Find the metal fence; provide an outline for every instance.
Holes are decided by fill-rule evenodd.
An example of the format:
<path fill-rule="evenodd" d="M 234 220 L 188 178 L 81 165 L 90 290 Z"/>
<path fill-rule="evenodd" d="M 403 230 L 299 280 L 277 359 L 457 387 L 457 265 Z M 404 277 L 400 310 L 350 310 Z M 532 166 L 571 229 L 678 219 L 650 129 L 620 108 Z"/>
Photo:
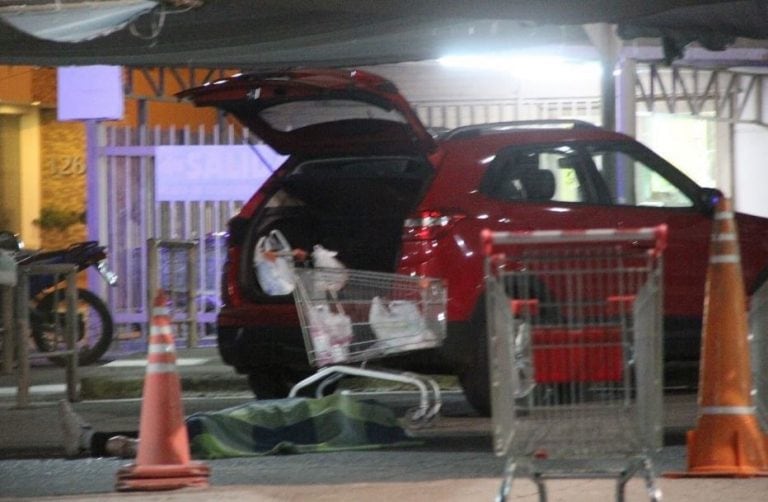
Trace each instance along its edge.
<path fill-rule="evenodd" d="M 31 371 L 31 360 L 45 358 L 64 357 L 64 380 L 66 384 L 66 397 L 71 401 L 79 401 L 79 381 L 77 335 L 80 324 L 77 301 L 76 275 L 78 271 L 75 264 L 32 264 L 19 266 L 17 270 L 17 282 L 14 286 L 8 285 L 2 286 L 2 337 L 1 342 L 3 370 L 4 374 L 16 373 L 17 381 L 16 405 L 20 408 L 28 407 L 30 403 Z M 30 280 L 35 276 L 45 276 L 51 280 L 53 284 L 65 284 L 64 288 L 55 289 L 55 305 L 62 301 L 66 308 L 62 316 L 54 315 L 52 329 L 55 336 L 65 342 L 64 349 L 45 352 L 30 352 L 30 342 L 35 325 L 32 321 L 31 312 L 34 307 L 30 299 Z"/>
<path fill-rule="evenodd" d="M 534 98 L 506 100 L 473 100 L 451 101 L 444 100 L 415 102 L 413 106 L 420 119 L 427 127 L 452 129 L 456 127 L 495 122 L 540 119 L 581 119 L 598 125 L 601 121 L 601 105 L 599 97 L 578 97 L 580 98 L 557 99 Z"/>
<path fill-rule="evenodd" d="M 198 265 L 197 261 L 198 249 L 198 241 L 173 241 L 150 239 L 148 243 L 148 296 L 147 301 L 151 305 L 160 288 L 165 292 L 169 301 L 170 317 L 172 322 L 178 326 L 176 333 L 177 337 L 185 341 L 188 348 L 196 347 L 199 341 L 198 324 L 198 302 L 203 299 L 197 294 L 198 276 Z"/>
<path fill-rule="evenodd" d="M 151 250 L 148 244 L 154 240 L 167 241 L 195 241 L 194 261 L 195 271 L 196 318 L 198 325 L 194 331 L 203 335 L 193 344 L 213 343 L 215 315 L 220 305 L 218 276 L 225 258 L 226 222 L 242 208 L 243 198 L 220 199 L 202 197 L 196 200 L 163 200 L 157 196 L 156 159 L 159 146 L 242 145 L 248 142 L 248 131 L 230 127 L 222 133 L 217 129 L 138 129 L 127 127 L 111 127 L 104 130 L 99 151 L 105 173 L 98 210 L 107 217 L 100 240 L 108 246 L 110 264 L 120 279 L 117 286 L 106 292 L 115 322 L 117 340 L 121 347 L 145 346 L 150 307 L 149 266 Z M 171 270 L 163 270 L 170 262 L 160 259 L 158 273 L 166 278 Z M 186 180 L 178 179 L 182 187 Z"/>

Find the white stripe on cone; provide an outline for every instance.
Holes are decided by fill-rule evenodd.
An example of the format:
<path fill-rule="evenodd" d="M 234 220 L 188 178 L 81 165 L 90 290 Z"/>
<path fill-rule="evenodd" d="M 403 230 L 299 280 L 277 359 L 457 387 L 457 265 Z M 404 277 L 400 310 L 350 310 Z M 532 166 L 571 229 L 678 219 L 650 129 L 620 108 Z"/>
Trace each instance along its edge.
<path fill-rule="evenodd" d="M 712 255 L 710 258 L 709 263 L 714 264 L 729 264 L 740 263 L 740 256 L 737 254 L 726 254 L 724 255 Z"/>
<path fill-rule="evenodd" d="M 700 408 L 700 413 L 703 415 L 754 415 L 757 407 L 751 406 L 709 406 Z"/>
<path fill-rule="evenodd" d="M 149 345 L 148 354 L 160 354 L 175 353 L 175 345 L 172 343 L 152 343 Z"/>
<path fill-rule="evenodd" d="M 148 363 L 146 373 L 149 374 L 163 374 L 176 373 L 176 365 L 172 363 Z"/>

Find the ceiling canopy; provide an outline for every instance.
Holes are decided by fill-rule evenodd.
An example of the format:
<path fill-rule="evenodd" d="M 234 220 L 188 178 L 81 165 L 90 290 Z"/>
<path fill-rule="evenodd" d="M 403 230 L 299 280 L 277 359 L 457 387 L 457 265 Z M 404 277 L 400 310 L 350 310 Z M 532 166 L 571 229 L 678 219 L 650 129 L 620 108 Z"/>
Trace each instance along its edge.
<path fill-rule="evenodd" d="M 589 45 L 582 23 L 617 23 L 619 35 L 626 39 L 651 38 L 662 41 L 668 59 L 681 58 L 688 43 L 697 42 L 708 49 L 721 50 L 740 38 L 759 40 L 768 38 L 768 0 L 715 1 L 711 0 L 553 0 L 415 0 L 160 0 L 156 8 L 132 21 L 128 27 L 94 39 L 74 43 L 45 40 L 20 31 L 6 22 L 0 22 L 0 64 L 28 64 L 46 66 L 109 64 L 132 66 L 178 66 L 271 69 L 298 66 L 354 66 L 431 59 L 458 52 L 510 50 L 535 46 Z M 22 14 L 32 6 L 68 4 L 99 4 L 109 0 L 0 0 L 0 14 Z"/>

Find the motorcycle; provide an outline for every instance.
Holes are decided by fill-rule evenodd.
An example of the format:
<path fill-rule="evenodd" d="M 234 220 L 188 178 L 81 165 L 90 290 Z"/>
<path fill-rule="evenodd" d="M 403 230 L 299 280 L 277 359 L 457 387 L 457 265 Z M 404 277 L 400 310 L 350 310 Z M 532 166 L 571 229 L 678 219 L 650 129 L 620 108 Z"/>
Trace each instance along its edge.
<path fill-rule="evenodd" d="M 67 305 L 64 293 L 65 285 L 60 276 L 44 275 L 30 275 L 30 321 L 34 343 L 41 352 L 52 352 L 66 349 L 63 328 L 65 324 Z M 115 285 L 118 277 L 106 267 L 106 248 L 93 240 L 74 244 L 64 249 L 48 251 L 30 251 L 23 248 L 23 244 L 12 232 L 0 231 L 0 248 L 12 253 L 18 266 L 33 264 L 57 264 L 70 263 L 76 265 L 79 272 L 94 266 L 109 285 Z M 114 328 L 112 316 L 105 302 L 90 290 L 77 287 L 77 335 L 78 361 L 79 365 L 88 365 L 97 362 L 107 351 L 112 341 Z M 47 359 L 63 367 L 66 363 L 66 358 L 61 356 L 51 356 Z"/>

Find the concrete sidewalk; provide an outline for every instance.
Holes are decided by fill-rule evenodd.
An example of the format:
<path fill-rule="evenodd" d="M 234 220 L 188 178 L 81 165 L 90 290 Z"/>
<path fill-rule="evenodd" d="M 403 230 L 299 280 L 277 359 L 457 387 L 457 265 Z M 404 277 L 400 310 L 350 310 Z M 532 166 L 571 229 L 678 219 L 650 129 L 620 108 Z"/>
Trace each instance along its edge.
<path fill-rule="evenodd" d="M 141 398 L 147 359 L 144 352 L 114 355 L 105 362 L 95 365 L 77 368 L 80 379 L 80 392 L 82 400 Z M 223 364 L 216 348 L 177 349 L 177 369 L 185 394 L 193 395 L 213 392 L 234 393 L 250 393 L 245 375 L 237 375 L 232 368 Z M 30 373 L 31 378 L 30 397 L 32 401 L 44 401 L 54 399 L 56 395 L 65 396 L 65 369 L 50 364 L 44 360 L 36 360 Z M 17 382 L 16 374 L 0 375 L 0 401 L 12 399 L 16 396 Z"/>
<path fill-rule="evenodd" d="M 437 474 L 434 479 L 404 479 L 398 470 L 349 479 L 341 466 L 322 482 L 305 481 L 301 472 L 282 472 L 278 478 L 270 478 L 266 463 L 255 460 L 252 468 L 259 473 L 254 484 L 244 485 L 223 484 L 216 479 L 217 461 L 211 462 L 214 474 L 208 489 L 138 494 L 108 493 L 40 498 L 34 500 L 111 500 L 125 497 L 150 501 L 217 501 L 225 497 L 258 501 L 397 501 L 404 502 L 429 500 L 462 501 L 493 500 L 499 487 L 502 473 L 470 478 L 443 479 Z M 26 410 L 15 408 L 15 376 L 0 376 L 0 450 L 3 458 L 25 458 L 29 459 L 61 457 L 61 440 L 56 401 L 64 396 L 64 369 L 39 364 L 32 371 L 32 402 Z M 103 365 L 81 368 L 83 402 L 74 405 L 98 430 L 116 430 L 136 428 L 146 361 L 144 354 L 133 354 Z M 179 349 L 178 354 L 178 370 L 184 391 L 186 412 L 193 413 L 201 406 L 229 406 L 250 398 L 246 379 L 221 362 L 215 348 L 200 349 Z M 663 479 L 659 480 L 665 500 L 728 501 L 761 501 L 768 499 L 768 479 Z M 685 469 L 684 432 L 695 425 L 697 409 L 694 394 L 667 394 L 665 398 L 665 435 L 670 446 L 663 449 L 661 469 Z M 584 501 L 609 500 L 614 492 L 614 482 L 608 479 L 547 480 L 549 501 Z M 419 433 L 436 441 L 443 441 L 458 435 L 480 435 L 491 438 L 491 420 L 460 413 L 441 418 L 434 427 Z M 515 480 L 513 492 L 509 501 L 538 501 L 535 485 L 526 479 Z M 627 501 L 648 500 L 642 480 L 635 477 L 627 486 Z M 115 470 L 120 463 L 107 461 L 102 468 Z M 212 396 L 221 396 L 221 401 L 212 404 L 208 402 Z M 429 457 L 443 462 L 453 457 Z M 107 478 L 114 479 L 111 470 Z"/>
<path fill-rule="evenodd" d="M 335 485 L 287 486 L 259 485 L 214 487 L 206 489 L 186 489 L 173 492 L 131 494 L 117 493 L 86 496 L 40 498 L 35 500 L 65 500 L 76 501 L 117 500 L 129 498 L 150 502 L 182 501 L 189 502 L 212 502 L 225 499 L 264 502 L 308 501 L 317 502 L 423 502 L 429 500 L 449 502 L 462 502 L 493 501 L 499 488 L 500 479 L 461 479 L 411 483 L 368 483 Z M 661 478 L 660 483 L 664 501 L 731 502 L 763 502 L 768 495 L 768 479 L 762 478 L 742 479 L 683 479 L 675 480 Z M 553 502 L 594 502 L 612 500 L 614 485 L 610 480 L 555 480 L 547 481 L 548 501 Z M 510 502 L 538 502 L 535 484 L 527 480 L 519 480 L 508 498 Z M 639 479 L 633 479 L 627 485 L 626 500 L 630 502 L 648 500 L 643 484 Z"/>

